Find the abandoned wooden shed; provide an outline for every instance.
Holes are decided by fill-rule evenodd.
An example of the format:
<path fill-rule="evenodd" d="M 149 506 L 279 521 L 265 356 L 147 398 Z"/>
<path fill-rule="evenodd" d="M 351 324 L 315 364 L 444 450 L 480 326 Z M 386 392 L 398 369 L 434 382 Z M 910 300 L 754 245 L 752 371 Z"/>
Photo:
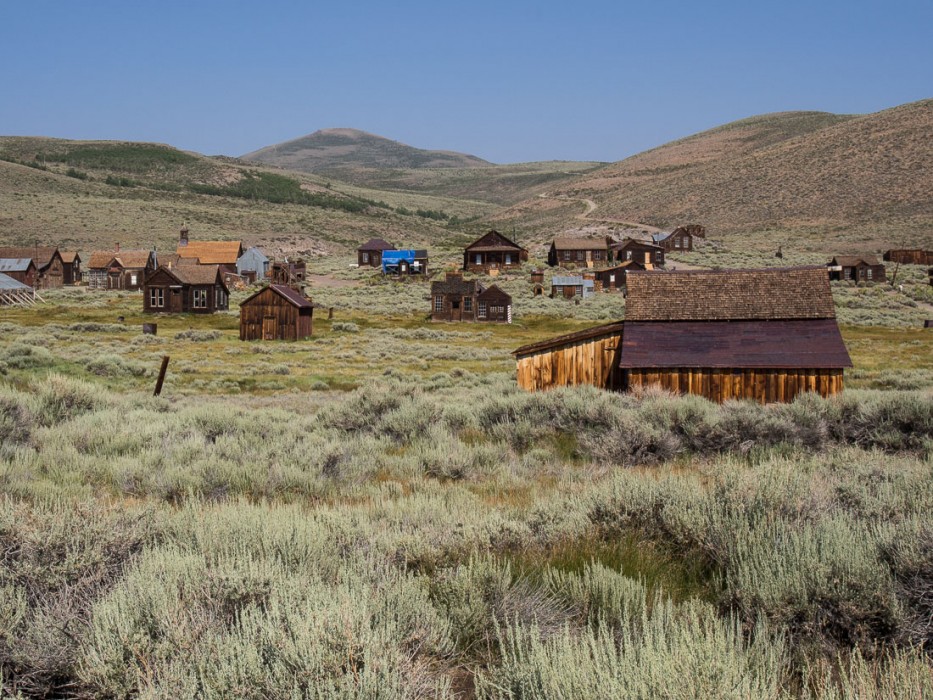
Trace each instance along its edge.
<path fill-rule="evenodd" d="M 604 264 L 608 257 L 609 250 L 607 239 L 601 238 L 558 237 L 554 239 L 548 253 L 548 265 L 553 266 L 560 265 L 564 266 L 571 265 L 592 267 L 598 264 Z"/>
<path fill-rule="evenodd" d="M 594 278 L 601 283 L 602 290 L 607 291 L 615 291 L 625 288 L 627 272 L 638 270 L 646 270 L 645 266 L 641 263 L 633 260 L 629 260 L 620 264 L 605 269 L 594 271 Z"/>
<path fill-rule="evenodd" d="M 513 352 L 517 360 L 517 382 L 522 388 L 533 391 L 573 385 L 588 384 L 602 388 L 618 390 L 622 389 L 622 372 L 619 366 L 619 354 L 623 323 L 615 322 L 523 346 Z"/>
<path fill-rule="evenodd" d="M 655 273 L 634 270 L 627 275 L 628 298 L 624 323 L 612 324 L 516 349 L 519 385 L 530 390 L 584 383 L 622 390 L 654 386 L 677 393 L 696 394 L 718 402 L 733 399 L 748 399 L 763 402 L 791 401 L 797 394 L 810 391 L 827 397 L 843 390 L 843 368 L 852 366 L 837 325 L 826 269 L 818 267 Z M 617 353 L 618 374 L 606 371 L 603 358 L 595 346 L 600 343 L 602 353 Z"/>
<path fill-rule="evenodd" d="M 933 251 L 920 249 L 893 249 L 886 251 L 883 255 L 883 260 L 885 261 L 903 264 L 933 265 Z"/>
<path fill-rule="evenodd" d="M 431 321 L 495 322 L 512 323 L 512 297 L 494 284 L 486 288 L 477 280 L 464 280 L 461 272 L 446 272 L 445 280 L 433 281 L 431 287 Z"/>
<path fill-rule="evenodd" d="M 143 287 L 143 311 L 149 313 L 192 313 L 207 314 L 229 309 L 229 288 L 226 283 L 224 269 L 217 265 L 177 264 L 173 267 L 163 265 L 147 277 Z"/>
<path fill-rule="evenodd" d="M 693 250 L 693 236 L 686 227 L 679 227 L 672 232 L 652 234 L 652 239 L 655 244 L 661 247 L 667 252 L 688 252 Z"/>
<path fill-rule="evenodd" d="M 381 267 L 383 254 L 386 251 L 393 251 L 397 248 L 390 243 L 380 238 L 372 238 L 358 248 L 358 265 L 361 267 L 367 266 L 375 268 Z"/>
<path fill-rule="evenodd" d="M 273 284 L 258 291 L 240 304 L 240 340 L 301 340 L 310 337 L 313 331 L 313 303 L 289 286 Z"/>
<path fill-rule="evenodd" d="M 156 270 L 158 266 L 155 252 L 144 250 L 122 250 L 118 247 L 116 251 L 94 251 L 89 258 L 87 266 L 87 280 L 89 288 L 96 289 L 131 291 L 142 289 L 146 278 Z"/>

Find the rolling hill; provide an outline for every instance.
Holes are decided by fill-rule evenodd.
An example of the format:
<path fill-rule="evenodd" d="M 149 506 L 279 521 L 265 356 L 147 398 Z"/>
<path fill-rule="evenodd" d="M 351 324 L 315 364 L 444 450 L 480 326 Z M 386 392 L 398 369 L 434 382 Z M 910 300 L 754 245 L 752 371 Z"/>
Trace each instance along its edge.
<path fill-rule="evenodd" d="M 891 244 L 933 245 L 933 117 L 933 100 L 926 100 L 867 115 L 836 115 L 814 112 L 786 112 L 749 118 L 681 139 L 561 183 L 542 196 L 530 198 L 497 214 L 493 221 L 542 231 L 568 225 L 580 219 L 587 199 L 597 206 L 586 218 L 591 222 L 641 222 L 666 228 L 687 222 L 704 223 L 713 235 L 777 231 L 858 240 L 867 246 Z"/>

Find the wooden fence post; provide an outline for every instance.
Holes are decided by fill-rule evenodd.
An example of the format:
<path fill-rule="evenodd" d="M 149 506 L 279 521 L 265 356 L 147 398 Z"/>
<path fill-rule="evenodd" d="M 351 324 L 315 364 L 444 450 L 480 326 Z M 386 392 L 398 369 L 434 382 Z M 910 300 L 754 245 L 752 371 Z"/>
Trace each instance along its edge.
<path fill-rule="evenodd" d="M 170 356 L 163 356 L 161 365 L 156 385 L 153 396 L 159 396 L 161 392 L 167 369 L 170 358 Z"/>

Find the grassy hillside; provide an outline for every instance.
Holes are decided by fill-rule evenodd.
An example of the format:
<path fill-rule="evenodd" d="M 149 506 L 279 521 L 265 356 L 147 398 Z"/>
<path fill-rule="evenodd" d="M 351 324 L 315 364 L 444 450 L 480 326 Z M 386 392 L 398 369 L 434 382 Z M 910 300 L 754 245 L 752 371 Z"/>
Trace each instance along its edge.
<path fill-rule="evenodd" d="M 377 192 L 363 188 L 345 188 L 317 176 L 274 170 L 228 158 L 210 158 L 156 144 L 105 142 L 78 142 L 48 139 L 0 137 L 0 241 L 7 243 L 47 242 L 84 251 L 111 245 L 173 247 L 180 223 L 187 221 L 193 236 L 242 239 L 266 245 L 272 252 L 311 254 L 346 250 L 374 235 L 421 245 L 444 241 L 458 232 L 460 224 L 491 212 L 491 205 L 415 194 Z"/>
<path fill-rule="evenodd" d="M 554 187 L 547 195 L 577 202 L 573 212 L 559 211 L 556 217 L 545 213 L 552 204 L 545 198 L 530 199 L 497 215 L 498 221 L 515 222 L 533 221 L 539 228 L 566 225 L 585 210 L 584 198 L 594 201 L 598 207 L 587 218 L 594 222 L 621 220 L 668 227 L 687 222 L 705 223 L 713 236 L 740 232 L 766 234 L 761 238 L 771 245 L 772 233 L 788 234 L 795 243 L 806 246 L 816 237 L 818 243 L 840 241 L 870 249 L 899 245 L 933 245 L 933 171 L 927 166 L 933 159 L 933 99 L 863 116 L 845 116 L 808 112 L 765 115 L 736 122 L 659 147 Z"/>
<path fill-rule="evenodd" d="M 355 168 L 455 168 L 488 166 L 488 162 L 475 156 L 449 151 L 424 150 L 359 130 L 342 128 L 320 130 L 306 136 L 279 144 L 266 147 L 244 155 L 242 159 L 310 173 L 327 173 Z"/>

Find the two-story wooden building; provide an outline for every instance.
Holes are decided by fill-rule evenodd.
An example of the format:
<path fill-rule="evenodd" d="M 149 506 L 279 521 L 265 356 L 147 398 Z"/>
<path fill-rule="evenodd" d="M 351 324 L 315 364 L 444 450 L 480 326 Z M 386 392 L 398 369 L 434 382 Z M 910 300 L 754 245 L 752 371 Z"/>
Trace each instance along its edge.
<path fill-rule="evenodd" d="M 143 250 L 118 250 L 114 251 L 94 251 L 89 258 L 86 268 L 86 277 L 89 288 L 108 290 L 137 291 L 143 287 L 146 277 L 154 272 L 158 266 L 155 252 Z"/>
<path fill-rule="evenodd" d="M 431 320 L 436 321 L 494 322 L 511 323 L 512 317 L 512 297 L 495 285 L 485 287 L 477 280 L 464 280 L 461 272 L 447 272 L 445 280 L 432 282 L 431 291 Z"/>
<path fill-rule="evenodd" d="M 592 267 L 604 265 L 609 257 L 609 247 L 606 239 L 561 237 L 554 239 L 548 253 L 548 265 L 553 266 L 571 266 Z"/>
<path fill-rule="evenodd" d="M 465 248 L 464 255 L 463 270 L 478 272 L 502 271 L 519 268 L 528 258 L 528 251 L 496 231 L 490 231 Z"/>
<path fill-rule="evenodd" d="M 148 276 L 143 287 L 144 311 L 150 313 L 192 313 L 207 314 L 229 309 L 229 288 L 225 285 L 222 267 L 215 265 L 179 264 L 170 268 L 164 265 Z"/>
<path fill-rule="evenodd" d="M 80 284 L 82 280 L 81 259 L 80 255 L 76 252 L 65 252 L 60 252 L 63 263 L 63 284 L 68 285 Z"/>

